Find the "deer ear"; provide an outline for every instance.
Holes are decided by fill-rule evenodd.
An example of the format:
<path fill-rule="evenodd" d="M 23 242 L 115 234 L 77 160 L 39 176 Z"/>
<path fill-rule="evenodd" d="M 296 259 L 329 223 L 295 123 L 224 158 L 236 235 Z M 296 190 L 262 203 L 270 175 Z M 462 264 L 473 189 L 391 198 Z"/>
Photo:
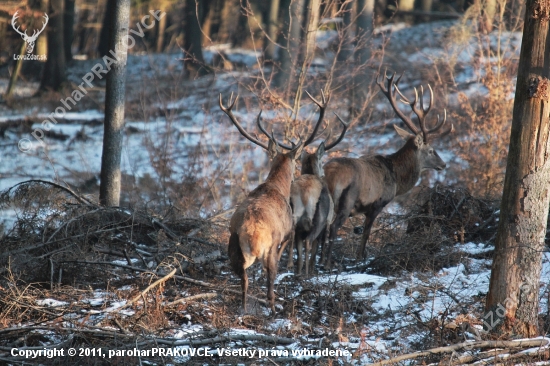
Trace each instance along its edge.
<path fill-rule="evenodd" d="M 268 149 L 267 151 L 270 158 L 271 159 L 273 159 L 279 152 L 279 150 L 277 144 L 271 139 L 269 139 Z"/>
<path fill-rule="evenodd" d="M 317 149 L 316 154 L 318 159 L 320 160 L 325 153 L 325 142 L 323 141 L 319 146 Z"/>
<path fill-rule="evenodd" d="M 393 126 L 396 131 L 401 138 L 405 140 L 407 140 L 414 136 L 416 136 L 403 129 L 394 124 Z"/>

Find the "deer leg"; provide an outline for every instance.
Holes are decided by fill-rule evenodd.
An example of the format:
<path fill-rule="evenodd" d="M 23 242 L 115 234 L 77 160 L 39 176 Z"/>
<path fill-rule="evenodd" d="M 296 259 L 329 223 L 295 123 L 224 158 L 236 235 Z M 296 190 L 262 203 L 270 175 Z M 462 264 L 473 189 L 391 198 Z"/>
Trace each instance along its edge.
<path fill-rule="evenodd" d="M 306 278 L 309 278 L 310 272 L 310 258 L 312 249 L 311 248 L 311 243 L 312 241 L 309 235 L 305 240 L 305 274 Z"/>
<path fill-rule="evenodd" d="M 344 207 L 341 208 L 336 215 L 334 221 L 330 227 L 329 240 L 328 246 L 325 255 L 325 251 L 323 251 L 322 256 L 322 263 L 326 265 L 330 263 L 332 251 L 332 247 L 337 237 L 338 230 L 342 227 L 345 221 L 349 216 L 353 207 L 354 201 L 348 200 L 344 202 Z M 341 198 L 346 200 L 346 196 Z"/>
<path fill-rule="evenodd" d="M 296 235 L 295 237 L 297 253 L 297 265 L 295 269 L 295 274 L 297 275 L 301 275 L 302 267 L 303 269 L 304 255 L 304 244 L 301 235 Z M 307 249 L 306 251 L 306 256 L 307 254 Z"/>
<path fill-rule="evenodd" d="M 321 252 L 322 254 L 325 248 L 325 243 L 327 235 L 328 228 L 326 225 L 322 230 L 318 238 L 313 242 L 312 247 L 312 251 L 310 259 L 310 267 L 313 275 L 314 272 L 315 274 L 315 267 L 317 254 L 319 246 L 321 246 Z"/>
<path fill-rule="evenodd" d="M 292 269 L 294 266 L 294 244 L 295 238 L 293 238 L 290 242 L 288 246 L 288 255 L 287 270 L 292 270 Z"/>
<path fill-rule="evenodd" d="M 243 269 L 243 271 L 241 275 L 242 298 L 243 309 L 243 313 L 246 313 L 247 305 L 247 298 L 248 282 L 248 278 L 247 274 L 246 269 Z"/>
<path fill-rule="evenodd" d="M 361 240 L 361 244 L 359 250 L 357 254 L 357 260 L 363 260 L 365 256 L 366 246 L 369 239 L 371 230 L 375 219 L 381 211 L 383 207 L 381 208 L 372 208 L 365 213 L 365 218 L 364 227 Z"/>
<path fill-rule="evenodd" d="M 267 274 L 267 281 L 268 279 L 267 288 L 267 297 L 268 303 L 273 315 L 275 315 L 274 296 L 274 283 L 276 278 L 277 272 L 277 266 L 278 262 L 277 259 L 276 250 L 272 249 L 270 253 L 269 252 L 269 257 L 266 264 Z"/>

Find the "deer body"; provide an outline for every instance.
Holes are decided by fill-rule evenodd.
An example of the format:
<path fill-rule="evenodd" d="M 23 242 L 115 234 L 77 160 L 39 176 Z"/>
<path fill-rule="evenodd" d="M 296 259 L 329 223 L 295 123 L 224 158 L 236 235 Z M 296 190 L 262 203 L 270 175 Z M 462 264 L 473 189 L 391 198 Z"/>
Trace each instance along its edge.
<path fill-rule="evenodd" d="M 243 306 L 246 312 L 246 300 L 248 285 L 248 278 L 246 270 L 258 259 L 266 270 L 268 278 L 267 301 L 274 312 L 274 281 L 277 273 L 278 257 L 278 249 L 281 244 L 288 239 L 292 232 L 293 225 L 291 208 L 289 202 L 290 192 L 295 166 L 295 161 L 292 152 L 285 154 L 279 154 L 274 158 L 270 172 L 265 182 L 252 191 L 249 195 L 238 207 L 230 220 L 230 238 L 228 250 L 231 266 L 234 272 L 241 277 L 242 295 Z"/>
<path fill-rule="evenodd" d="M 317 250 L 319 244 L 324 245 L 328 226 L 332 223 L 334 216 L 334 205 L 328 187 L 319 170 L 320 161 L 319 150 L 314 154 L 308 154 L 303 157 L 302 162 L 302 175 L 294 181 L 291 187 L 291 194 L 290 198 L 293 211 L 293 220 L 295 224 L 295 228 L 294 239 L 298 253 L 298 258 L 296 274 L 300 275 L 305 259 L 305 274 L 309 277 L 310 269 L 314 269 Z M 289 252 L 289 266 L 291 266 L 293 261 L 293 250 L 291 245 Z M 316 239 L 318 242 L 313 244 Z M 305 244 L 305 254 L 304 251 L 304 242 Z"/>
<path fill-rule="evenodd" d="M 380 81 L 378 84 L 398 115 L 411 130 L 412 134 L 394 125 L 394 127 L 399 135 L 406 140 L 405 145 L 395 153 L 388 155 L 364 156 L 357 158 L 337 158 L 330 161 L 324 166 L 325 178 L 334 202 L 336 215 L 330 228 L 328 252 L 321 255 L 329 263 L 332 249 L 332 245 L 336 238 L 338 229 L 343 225 L 347 217 L 359 214 L 364 214 L 365 218 L 361 245 L 357 254 L 358 259 L 364 259 L 366 245 L 374 220 L 387 204 L 396 197 L 409 191 L 417 182 L 422 171 L 430 169 L 442 170 L 446 167 L 445 163 L 428 143 L 427 138 L 428 134 L 435 132 L 443 126 L 445 119 L 437 124 L 435 128 L 427 130 L 425 126 L 425 117 L 430 110 L 433 99 L 432 93 L 429 107 L 425 110 L 423 106 L 422 93 L 420 99 L 421 109 L 416 107 L 418 96 L 411 103 L 399 91 L 393 80 L 395 75 L 387 79 L 388 85 L 387 89 Z M 397 108 L 395 100 L 395 92 L 399 92 L 406 103 L 410 104 L 420 121 L 421 130 L 417 129 L 409 118 Z"/>

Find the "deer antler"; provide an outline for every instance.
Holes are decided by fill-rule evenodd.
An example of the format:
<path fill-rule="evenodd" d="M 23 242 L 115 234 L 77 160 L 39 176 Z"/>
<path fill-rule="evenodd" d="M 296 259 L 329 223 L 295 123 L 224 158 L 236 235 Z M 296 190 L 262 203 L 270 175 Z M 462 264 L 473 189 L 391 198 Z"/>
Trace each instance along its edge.
<path fill-rule="evenodd" d="M 321 125 L 325 115 L 326 109 L 330 100 L 330 94 L 326 99 L 323 90 L 321 90 L 321 102 L 314 98 L 310 93 L 306 91 L 306 93 L 311 100 L 319 107 L 319 117 L 317 122 L 310 136 L 306 139 L 304 143 L 304 147 L 309 145 L 312 141 L 313 142 L 320 126 Z"/>
<path fill-rule="evenodd" d="M 416 88 L 414 88 L 415 93 L 415 97 L 413 101 L 411 101 L 404 96 L 398 88 L 396 84 L 395 88 L 401 97 L 402 102 L 410 105 L 413 112 L 417 115 L 422 133 L 424 142 L 427 143 L 428 141 L 428 136 L 440 130 L 446 121 L 446 110 L 444 110 L 444 117 L 441 121 L 438 114 L 437 120 L 438 120 L 435 127 L 429 130 L 426 126 L 426 117 L 431 110 L 433 105 L 434 95 L 433 90 L 428 83 L 428 87 L 430 95 L 430 101 L 428 107 L 424 109 L 424 102 L 423 98 L 424 94 L 424 90 L 423 86 L 420 86 L 420 97 Z M 451 130 L 454 128 L 451 126 Z"/>
<path fill-rule="evenodd" d="M 325 144 L 325 151 L 327 151 L 333 148 L 339 143 L 341 142 L 350 124 L 349 122 L 347 123 L 343 121 L 343 120 L 338 114 L 334 113 L 343 126 L 343 129 L 338 139 L 333 142 L 329 144 Z M 330 136 L 330 134 L 325 141 L 329 140 Z"/>
<path fill-rule="evenodd" d="M 238 98 L 238 94 L 233 101 L 233 95 L 232 93 L 229 99 L 229 106 L 227 107 L 224 106 L 222 100 L 222 96 L 220 92 L 219 99 L 219 105 L 222 111 L 230 118 L 232 122 L 242 135 L 250 141 L 259 146 L 267 150 L 269 146 L 264 143 L 253 137 L 243 129 L 243 128 L 232 113 L 232 109 L 235 105 Z M 260 120 L 261 115 L 262 111 L 259 112 L 257 119 L 257 124 L 261 127 Z M 268 134 L 261 128 L 262 132 L 266 133 L 266 135 L 270 138 Z"/>
<path fill-rule="evenodd" d="M 402 75 L 394 82 L 395 73 L 389 78 L 384 74 L 387 81 L 387 88 L 379 80 L 379 76 L 377 76 L 377 83 L 390 102 L 392 107 L 396 113 L 411 130 L 411 131 L 417 135 L 421 132 L 425 143 L 428 143 L 428 136 L 440 130 L 446 121 L 446 110 L 444 110 L 444 117 L 441 121 L 438 114 L 436 126 L 434 128 L 428 129 L 426 126 L 426 118 L 433 106 L 434 96 L 432 87 L 428 84 L 429 93 L 430 95 L 430 101 L 426 109 L 424 106 L 424 90 L 423 86 L 420 86 L 420 95 L 415 87 L 415 97 L 412 101 L 405 97 L 398 87 L 398 83 Z M 410 118 L 405 115 L 398 107 L 396 101 L 396 91 L 400 96 L 402 102 L 408 104 L 419 120 L 420 132 L 416 127 Z M 451 129 L 446 133 L 450 133 L 455 128 L 451 125 Z"/>
<path fill-rule="evenodd" d="M 26 31 L 24 32 L 19 31 L 20 26 L 16 27 L 16 19 L 17 19 L 20 17 L 17 15 L 19 11 L 18 9 L 14 14 L 12 18 L 12 23 L 11 21 L 12 26 L 17 33 L 21 35 L 24 39 L 27 37 Z"/>
<path fill-rule="evenodd" d="M 410 118 L 401 111 L 397 105 L 396 97 L 397 85 L 403 75 L 402 73 L 394 83 L 396 73 L 392 73 L 391 77 L 387 77 L 386 71 L 384 73 L 384 77 L 387 83 L 387 87 L 384 86 L 383 82 L 379 80 L 380 74 L 377 77 L 376 81 L 382 92 L 386 96 L 395 112 L 398 116 L 416 136 L 419 132 L 419 131 Z"/>
<path fill-rule="evenodd" d="M 39 31 L 35 30 L 33 31 L 33 35 L 29 37 L 28 37 L 31 42 L 35 42 L 37 37 L 40 35 L 45 28 L 48 22 L 49 18 L 46 13 L 45 15 L 44 13 L 45 22 L 43 22 L 43 26 L 42 27 Z M 25 33 L 26 35 L 26 32 Z"/>

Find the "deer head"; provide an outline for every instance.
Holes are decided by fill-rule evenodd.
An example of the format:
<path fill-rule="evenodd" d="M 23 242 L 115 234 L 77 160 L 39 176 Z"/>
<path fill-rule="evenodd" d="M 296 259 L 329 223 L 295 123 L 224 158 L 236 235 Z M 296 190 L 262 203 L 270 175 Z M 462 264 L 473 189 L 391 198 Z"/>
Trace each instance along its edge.
<path fill-rule="evenodd" d="M 13 15 L 11 24 L 15 31 L 20 34 L 23 39 L 27 44 L 26 52 L 30 54 L 33 52 L 34 46 L 36 41 L 38 37 L 42 32 L 45 28 L 47 24 L 49 19 L 46 13 L 43 17 L 45 20 L 41 29 L 39 30 L 34 30 L 32 36 L 27 36 L 27 30 L 24 32 L 22 32 L 18 29 L 21 27 L 16 25 L 16 21 L 19 17 L 18 14 L 18 10 Z"/>

